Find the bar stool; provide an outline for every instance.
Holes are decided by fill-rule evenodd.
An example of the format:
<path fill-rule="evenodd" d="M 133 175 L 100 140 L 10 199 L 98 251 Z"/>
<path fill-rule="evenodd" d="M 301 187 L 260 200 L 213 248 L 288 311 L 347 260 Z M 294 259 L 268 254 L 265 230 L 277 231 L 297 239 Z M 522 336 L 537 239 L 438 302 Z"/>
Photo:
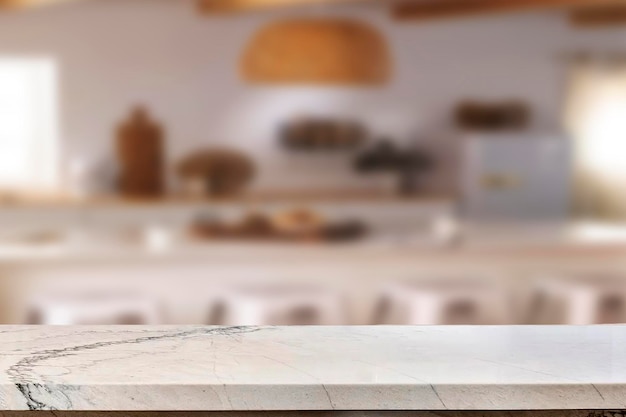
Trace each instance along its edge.
<path fill-rule="evenodd" d="M 142 325 L 157 324 L 161 323 L 158 303 L 150 297 L 134 293 L 98 292 L 87 292 L 83 293 L 68 293 L 46 294 L 38 297 L 33 300 L 29 309 L 28 320 L 29 324 L 64 325 Z"/>
<path fill-rule="evenodd" d="M 395 283 L 386 286 L 382 291 L 375 314 L 374 324 L 433 325 L 470 324 L 510 324 L 513 320 L 513 314 L 510 301 L 510 294 L 505 287 L 493 284 L 486 281 L 473 279 L 460 279 L 444 278 Z"/>
<path fill-rule="evenodd" d="M 533 285 L 532 297 L 528 312 L 529 322 L 533 324 L 572 324 L 576 325 L 626 323 L 626 277 L 612 275 L 598 274 L 582 275 L 576 274 L 567 276 L 544 277 L 537 280 Z"/>
<path fill-rule="evenodd" d="M 346 309 L 342 293 L 323 287 L 311 285 L 298 285 L 271 284 L 267 285 L 244 286 L 231 289 L 224 294 L 211 315 L 210 324 L 237 325 L 332 325 L 347 324 Z"/>

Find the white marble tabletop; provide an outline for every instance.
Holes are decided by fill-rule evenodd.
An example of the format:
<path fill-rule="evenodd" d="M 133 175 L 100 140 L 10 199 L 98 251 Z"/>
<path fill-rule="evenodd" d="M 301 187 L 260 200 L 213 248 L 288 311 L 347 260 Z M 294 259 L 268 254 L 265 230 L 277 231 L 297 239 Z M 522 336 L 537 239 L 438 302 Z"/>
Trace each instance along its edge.
<path fill-rule="evenodd" d="M 563 326 L 443 327 L 152 327 L 82 327 L 0 326 L 0 410 L 97 410 L 104 411 L 163 410 L 418 410 L 613 409 L 626 409 L 626 326 L 567 327 Z"/>

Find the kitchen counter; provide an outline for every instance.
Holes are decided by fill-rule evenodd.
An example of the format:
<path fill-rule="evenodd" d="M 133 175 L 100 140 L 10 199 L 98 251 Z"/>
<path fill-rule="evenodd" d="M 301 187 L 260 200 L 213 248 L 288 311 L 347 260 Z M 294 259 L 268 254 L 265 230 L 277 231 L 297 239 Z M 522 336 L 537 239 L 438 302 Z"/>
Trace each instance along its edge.
<path fill-rule="evenodd" d="M 144 294 L 164 307 L 161 324 L 205 323 L 216 298 L 248 285 L 312 285 L 345 295 L 349 318 L 341 323 L 371 324 L 382 289 L 391 283 L 434 277 L 460 277 L 493 279 L 523 297 L 536 281 L 543 276 L 575 276 L 587 273 L 626 276 L 626 243 L 617 232 L 605 238 L 600 232 L 597 241 L 579 239 L 562 230 L 527 226 L 494 230 L 470 229 L 466 238 L 456 242 L 440 242 L 434 239 L 407 236 L 375 235 L 361 241 L 341 244 L 305 243 L 196 241 L 173 234 L 170 238 L 157 231 L 154 244 L 140 234 L 88 233 L 68 236 L 68 240 L 39 242 L 0 240 L 0 324 L 28 323 L 31 306 L 45 295 L 68 291 L 79 296 L 92 292 L 94 286 L 110 292 Z"/>
<path fill-rule="evenodd" d="M 625 409 L 626 402 L 626 326 L 565 327 L 561 326 L 445 327 L 70 327 L 0 326 L 0 410 L 160 411 L 329 410 L 457 410 Z"/>

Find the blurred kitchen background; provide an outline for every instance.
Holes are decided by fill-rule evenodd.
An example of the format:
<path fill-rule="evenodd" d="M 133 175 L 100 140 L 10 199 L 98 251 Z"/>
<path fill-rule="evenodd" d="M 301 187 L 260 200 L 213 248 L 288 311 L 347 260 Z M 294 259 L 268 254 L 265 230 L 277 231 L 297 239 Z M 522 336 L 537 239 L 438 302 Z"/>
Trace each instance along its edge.
<path fill-rule="evenodd" d="M 626 5 L 616 0 L 305 0 L 0 0 L 0 322 L 44 324 L 441 324 L 626 323 Z"/>

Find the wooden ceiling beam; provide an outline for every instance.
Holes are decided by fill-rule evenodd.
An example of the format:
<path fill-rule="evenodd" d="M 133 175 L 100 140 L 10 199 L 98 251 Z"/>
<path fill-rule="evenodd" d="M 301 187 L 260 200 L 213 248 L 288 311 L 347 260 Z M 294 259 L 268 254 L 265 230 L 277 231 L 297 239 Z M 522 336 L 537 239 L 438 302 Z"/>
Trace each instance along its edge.
<path fill-rule="evenodd" d="M 50 6 L 63 3 L 67 3 L 71 1 L 79 1 L 77 0 L 0 0 L 0 10 L 24 9 L 31 8 L 46 6 Z"/>
<path fill-rule="evenodd" d="M 611 5 L 597 7 L 587 7 L 574 10 L 570 14 L 570 21 L 573 26 L 584 28 L 593 28 L 626 25 L 626 2 L 625 4 Z"/>
<path fill-rule="evenodd" d="M 201 13 L 208 14 L 224 14 L 259 11 L 315 5 L 332 5 L 352 3 L 360 3 L 373 2 L 376 0 L 197 0 L 198 4 L 198 8 Z"/>
<path fill-rule="evenodd" d="M 626 0 L 413 0 L 395 4 L 392 8 L 392 16 L 398 20 L 430 20 L 460 17 L 529 11 L 547 9 L 571 9 L 583 7 L 609 5 L 626 5 Z"/>

